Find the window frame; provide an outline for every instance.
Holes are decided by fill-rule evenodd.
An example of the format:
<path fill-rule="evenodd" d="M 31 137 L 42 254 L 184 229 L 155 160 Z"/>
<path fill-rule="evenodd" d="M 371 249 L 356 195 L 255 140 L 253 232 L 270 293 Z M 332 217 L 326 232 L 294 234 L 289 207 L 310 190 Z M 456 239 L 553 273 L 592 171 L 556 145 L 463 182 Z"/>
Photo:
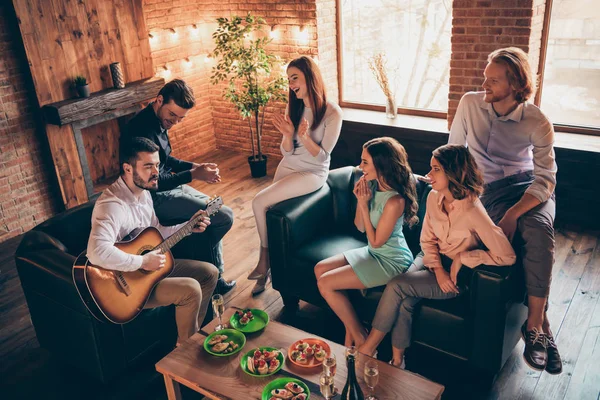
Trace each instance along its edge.
<path fill-rule="evenodd" d="M 339 103 L 340 107 L 344 107 L 358 109 L 385 112 L 385 106 L 381 106 L 373 104 L 344 101 L 343 92 L 343 66 L 342 43 L 343 39 L 341 21 L 342 21 L 341 10 L 341 0 L 336 0 L 336 20 L 337 42 L 337 51 L 338 83 L 338 89 Z M 448 116 L 447 112 L 437 111 L 404 107 L 397 107 L 398 114 L 401 114 L 442 119 L 447 119 Z"/>
<path fill-rule="evenodd" d="M 538 66 L 539 78 L 537 90 L 534 99 L 534 104 L 541 109 L 541 104 L 544 80 L 545 67 L 549 37 L 553 0 L 546 0 L 540 47 L 540 54 Z M 600 136 L 600 127 L 591 127 L 572 124 L 559 124 L 553 123 L 554 129 L 555 131 L 580 134 L 595 136 Z"/>
<path fill-rule="evenodd" d="M 381 106 L 373 104 L 344 101 L 343 92 L 343 60 L 342 49 L 343 43 L 341 8 L 341 0 L 336 0 L 336 17 L 337 51 L 338 87 L 339 105 L 343 107 L 383 112 L 385 112 L 385 106 Z M 543 89 L 545 66 L 549 36 L 553 0 L 546 0 L 540 47 L 540 55 L 538 64 L 539 78 L 538 85 L 534 99 L 534 105 L 541 108 L 541 102 Z M 600 127 L 591 127 L 572 124 L 560 124 L 552 123 L 555 131 L 572 133 L 595 136 L 600 136 Z M 428 110 L 402 107 L 398 107 L 397 110 L 399 114 L 446 119 L 448 118 L 448 113 Z"/>

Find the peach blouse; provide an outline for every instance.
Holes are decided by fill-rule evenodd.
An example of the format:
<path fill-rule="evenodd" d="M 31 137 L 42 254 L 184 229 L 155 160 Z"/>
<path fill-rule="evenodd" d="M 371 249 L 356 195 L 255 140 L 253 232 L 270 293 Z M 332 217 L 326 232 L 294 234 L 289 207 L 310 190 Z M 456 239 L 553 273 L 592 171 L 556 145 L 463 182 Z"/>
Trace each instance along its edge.
<path fill-rule="evenodd" d="M 516 255 L 509 241 L 500 228 L 496 226 L 488 215 L 479 198 L 468 198 L 453 201 L 446 212 L 443 205 L 444 195 L 432 189 L 428 196 L 426 212 L 421 234 L 421 246 L 424 253 L 424 265 L 430 268 L 442 268 L 440 253 L 454 260 L 458 256 L 463 265 L 473 268 L 481 264 L 502 266 L 515 264 Z"/>

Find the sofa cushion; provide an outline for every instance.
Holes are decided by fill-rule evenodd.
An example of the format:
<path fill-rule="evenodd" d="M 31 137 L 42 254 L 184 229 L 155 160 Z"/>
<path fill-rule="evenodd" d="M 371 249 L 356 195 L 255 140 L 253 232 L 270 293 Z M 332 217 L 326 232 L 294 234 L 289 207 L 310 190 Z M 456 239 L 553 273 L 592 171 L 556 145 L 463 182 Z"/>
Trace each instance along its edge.
<path fill-rule="evenodd" d="M 367 242 L 353 237 L 347 234 L 338 233 L 334 233 L 329 235 L 318 237 L 298 249 L 295 256 L 300 259 L 312 263 L 313 267 L 320 261 L 335 255 L 343 253 L 345 251 L 366 246 Z"/>

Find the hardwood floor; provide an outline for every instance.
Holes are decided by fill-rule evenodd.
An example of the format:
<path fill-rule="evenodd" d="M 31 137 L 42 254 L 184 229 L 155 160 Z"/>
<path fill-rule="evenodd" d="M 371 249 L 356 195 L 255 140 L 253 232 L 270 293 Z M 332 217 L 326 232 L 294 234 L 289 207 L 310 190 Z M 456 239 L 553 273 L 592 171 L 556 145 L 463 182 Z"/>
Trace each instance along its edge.
<path fill-rule="evenodd" d="M 483 395 L 476 396 L 455 388 L 448 381 L 444 399 L 462 399 L 472 397 L 487 399 L 600 399 L 600 257 L 600 235 L 596 232 L 579 232 L 573 229 L 557 229 L 556 238 L 557 247 L 549 312 L 557 343 L 564 361 L 564 372 L 560 375 L 554 376 L 529 369 L 522 360 L 523 342 L 517 345 L 490 391 Z M 165 399 L 164 386 L 159 376 L 151 373 L 152 379 L 142 378 L 133 382 L 126 382 L 112 388 L 98 387 L 82 378 L 72 379 L 73 372 L 54 361 L 50 354 L 39 346 L 31 321 L 14 262 L 14 253 L 21 238 L 15 238 L 0 245 L 0 399 L 39 398 L 49 399 L 110 398 L 126 398 Z M 225 278 L 238 280 L 238 288 L 226 296 L 227 305 L 265 309 L 275 319 L 281 319 L 283 305 L 278 293 L 270 287 L 259 296 L 251 297 L 252 282 L 245 277 L 258 260 L 259 242 L 255 227 L 251 204 L 252 197 L 271 182 L 277 161 L 270 158 L 267 178 L 251 179 L 245 155 L 222 151 L 210 160 L 219 164 L 223 178 L 223 183 L 213 185 L 194 183 L 194 187 L 208 194 L 220 194 L 235 213 L 235 222 L 231 231 L 224 239 L 225 265 Z M 294 321 L 284 321 L 339 342 L 342 338 L 341 324 L 327 311 L 301 302 L 301 309 Z M 185 399 L 200 398 L 194 393 L 184 392 Z"/>

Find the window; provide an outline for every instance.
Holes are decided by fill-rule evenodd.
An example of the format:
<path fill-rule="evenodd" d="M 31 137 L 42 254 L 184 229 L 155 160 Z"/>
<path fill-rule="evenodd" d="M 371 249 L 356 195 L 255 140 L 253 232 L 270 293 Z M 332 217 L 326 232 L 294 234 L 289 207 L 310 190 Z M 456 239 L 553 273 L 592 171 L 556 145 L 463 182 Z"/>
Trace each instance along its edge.
<path fill-rule="evenodd" d="M 550 22 L 540 106 L 554 124 L 586 127 L 596 129 L 600 128 L 600 9 L 597 5 L 597 0 L 554 0 L 551 7 Z"/>
<path fill-rule="evenodd" d="M 450 40 L 452 17 L 452 0 L 339 0 L 341 44 L 341 101 L 343 105 L 358 105 L 385 106 L 386 98 L 369 68 L 368 59 L 376 54 L 382 52 L 386 55 L 389 79 L 395 89 L 397 106 L 401 108 L 425 110 L 444 118 L 447 110 L 449 88 Z"/>

